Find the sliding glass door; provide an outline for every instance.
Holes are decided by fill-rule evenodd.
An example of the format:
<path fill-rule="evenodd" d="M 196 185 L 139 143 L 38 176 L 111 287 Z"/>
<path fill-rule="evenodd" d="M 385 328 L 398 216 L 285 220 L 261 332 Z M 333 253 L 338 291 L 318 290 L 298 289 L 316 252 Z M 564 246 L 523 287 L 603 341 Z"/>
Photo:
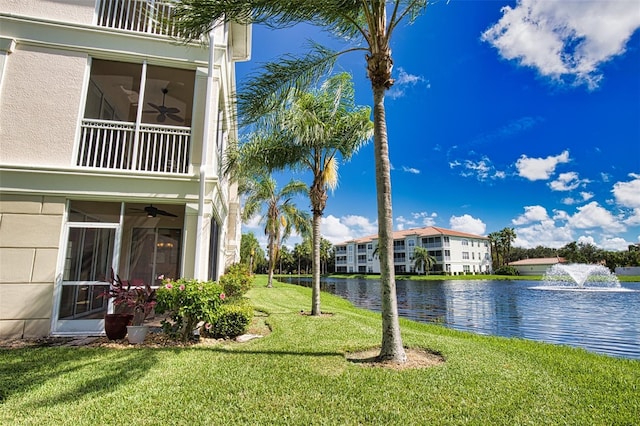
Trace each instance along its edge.
<path fill-rule="evenodd" d="M 84 224 L 86 225 L 69 225 L 67 231 L 66 255 L 57 314 L 56 332 L 93 332 L 98 333 L 103 330 L 103 320 L 108 307 L 108 300 L 100 295 L 109 288 L 109 281 L 115 253 L 117 227 L 112 225 Z"/>

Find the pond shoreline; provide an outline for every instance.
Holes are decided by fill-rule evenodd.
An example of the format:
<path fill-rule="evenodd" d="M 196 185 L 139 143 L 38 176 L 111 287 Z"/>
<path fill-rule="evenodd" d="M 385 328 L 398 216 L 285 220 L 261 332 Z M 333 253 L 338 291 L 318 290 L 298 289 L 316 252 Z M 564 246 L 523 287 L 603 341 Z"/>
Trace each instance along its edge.
<path fill-rule="evenodd" d="M 580 290 L 572 287 L 552 287 L 539 280 L 448 280 L 408 280 L 396 278 L 396 289 L 398 310 L 401 317 L 423 323 L 438 324 L 448 328 L 477 334 L 521 338 L 555 344 L 579 347 L 593 352 L 626 358 L 640 359 L 640 318 L 633 312 L 640 312 L 640 282 L 621 283 L 621 289 Z M 341 297 L 358 307 L 381 312 L 380 279 L 350 278 L 331 276 L 321 279 L 321 290 Z M 307 287 L 311 285 L 311 277 L 280 277 L 279 280 Z"/>

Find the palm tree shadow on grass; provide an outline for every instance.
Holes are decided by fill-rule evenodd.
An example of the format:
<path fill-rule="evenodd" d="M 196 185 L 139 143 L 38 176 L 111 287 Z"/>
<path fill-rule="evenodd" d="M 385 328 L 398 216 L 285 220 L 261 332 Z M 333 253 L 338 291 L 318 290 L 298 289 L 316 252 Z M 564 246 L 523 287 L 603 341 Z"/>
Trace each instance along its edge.
<path fill-rule="evenodd" d="M 41 398 L 34 398 L 24 405 L 25 409 L 43 407 L 51 407 L 72 402 L 91 395 L 97 395 L 108 392 L 117 392 L 118 388 L 126 387 L 142 378 L 157 362 L 159 354 L 145 349 L 143 357 L 139 351 L 105 351 L 99 355 L 92 349 L 72 348 L 34 348 L 0 351 L 0 403 L 14 394 L 24 394 L 42 387 L 48 382 L 58 380 L 70 375 L 81 374 L 84 369 L 91 369 L 90 380 L 74 380 L 72 385 L 61 387 L 60 391 Z"/>

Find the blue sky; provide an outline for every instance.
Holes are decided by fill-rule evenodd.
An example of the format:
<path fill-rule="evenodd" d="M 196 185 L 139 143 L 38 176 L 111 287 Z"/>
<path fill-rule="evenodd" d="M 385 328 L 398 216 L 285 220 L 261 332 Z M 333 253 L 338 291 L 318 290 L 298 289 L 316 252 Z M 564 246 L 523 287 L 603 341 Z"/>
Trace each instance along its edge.
<path fill-rule="evenodd" d="M 628 244 L 640 242 L 640 3 L 636 0 L 562 0 L 474 1 L 452 0 L 432 3 L 413 25 L 403 24 L 392 38 L 395 86 L 386 94 L 386 109 L 390 151 L 394 230 L 432 225 L 482 235 L 512 226 L 517 234 L 516 247 L 560 247 L 572 241 L 590 243 L 608 250 L 626 250 Z M 339 187 L 328 199 L 322 226 L 323 236 L 334 243 L 377 233 L 374 160 L 372 141 L 349 162 L 340 165 Z M 283 54 L 303 51 L 306 39 L 314 39 L 336 47 L 344 46 L 308 25 L 275 31 L 253 26 L 252 61 L 236 65 L 239 87 L 247 74 L 256 71 L 260 65 Z M 372 95 L 362 52 L 345 55 L 335 70 L 353 74 L 358 105 L 372 105 Z M 277 176 L 282 185 L 292 177 L 310 183 L 309 175 L 288 172 Z M 243 232 L 253 232 L 260 240 L 264 234 L 255 220 L 243 225 Z M 308 199 L 299 199 L 298 208 L 309 208 Z M 286 242 L 291 246 L 300 240 L 294 236 Z"/>

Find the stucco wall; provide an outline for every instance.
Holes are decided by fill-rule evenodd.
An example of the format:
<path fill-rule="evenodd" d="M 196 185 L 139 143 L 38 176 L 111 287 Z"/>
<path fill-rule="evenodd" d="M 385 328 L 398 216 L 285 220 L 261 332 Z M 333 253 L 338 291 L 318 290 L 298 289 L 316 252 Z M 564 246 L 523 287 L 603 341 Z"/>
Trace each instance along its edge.
<path fill-rule="evenodd" d="M 623 276 L 628 275 L 626 276 L 633 275 L 640 275 L 640 267 L 616 267 L 615 271 L 616 275 L 621 275 Z"/>
<path fill-rule="evenodd" d="M 0 0 L 0 12 L 9 13 L 50 20 L 59 20 L 72 23 L 92 24 L 97 0 Z"/>
<path fill-rule="evenodd" d="M 49 197 L 3 194 L 0 198 L 0 337 L 30 337 L 48 335 L 50 328 L 53 290 L 65 199 L 60 197 Z"/>
<path fill-rule="evenodd" d="M 0 157 L 2 162 L 8 164 L 46 165 L 67 167 L 73 164 L 74 146 L 80 111 L 80 103 L 84 86 L 84 76 L 87 64 L 87 54 L 50 49 L 18 44 L 14 52 L 9 55 L 6 61 L 0 108 Z"/>
<path fill-rule="evenodd" d="M 520 275 L 529 276 L 533 276 L 544 275 L 549 267 L 553 266 L 550 264 L 542 264 L 540 265 L 513 265 L 513 267 L 517 269 Z"/>

